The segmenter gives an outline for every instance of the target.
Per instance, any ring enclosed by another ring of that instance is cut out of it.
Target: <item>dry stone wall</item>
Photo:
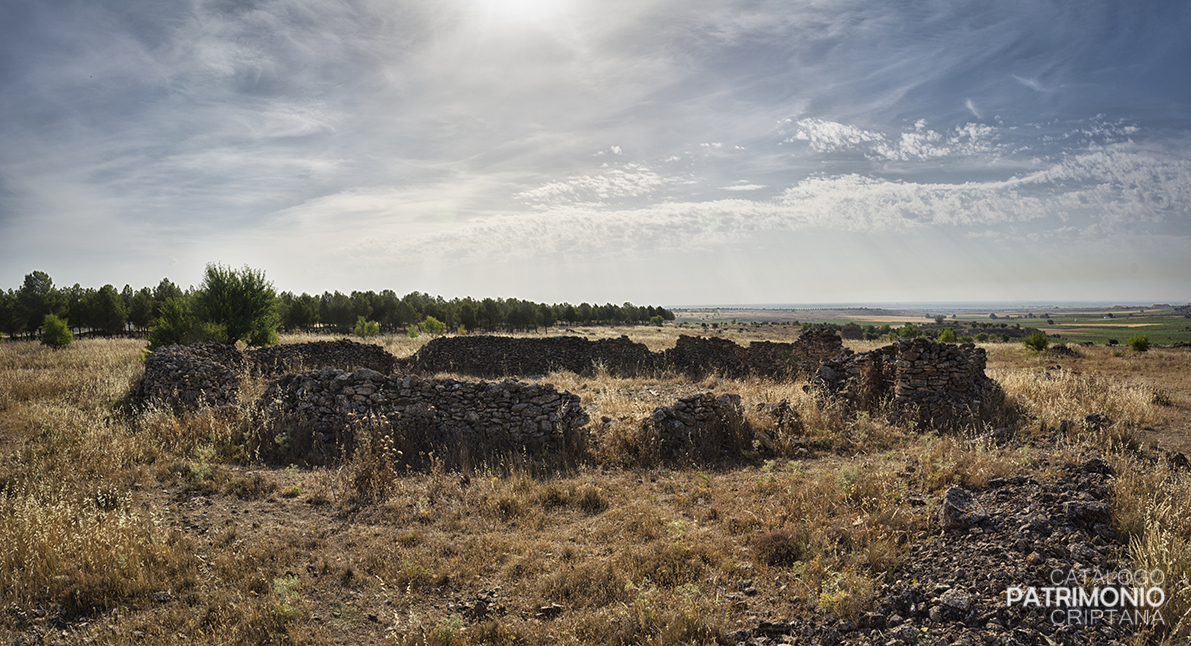
[[[828,329],[805,332],[795,343],[755,342],[744,348],[728,339],[679,336],[675,347],[661,352],[650,352],[644,344],[633,342],[627,337],[592,341],[579,337],[522,338],[491,336],[441,337],[430,342],[408,359],[398,360],[397,370],[427,374],[446,372],[484,377],[543,375],[556,369],[584,374],[600,366],[613,375],[628,376],[646,375],[661,370],[673,370],[696,379],[714,373],[730,378],[756,376],[784,379],[814,373],[823,362],[833,357],[850,354],[836,334]]]
[[[253,371],[264,376],[275,377],[303,370],[323,368],[336,368],[349,371],[359,368],[365,368],[384,374],[392,373],[398,359],[378,345],[353,342],[349,340],[338,340],[268,346],[244,352],[244,359]]]
[[[194,410],[206,406],[217,407],[236,403],[239,395],[239,378],[236,370],[225,363],[230,357],[218,349],[227,347],[220,344],[198,344],[189,347],[173,345],[157,349],[146,358],[144,376],[129,394],[128,400],[139,408],[154,402],[179,410]]]
[[[935,428],[948,428],[961,425],[979,417],[1000,395],[1000,386],[985,375],[986,351],[971,344],[948,344],[926,338],[904,339],[874,351],[830,360],[820,368],[815,378],[829,393],[846,398],[859,409],[873,410],[885,403],[892,404],[895,421],[910,420]]]
[[[444,372],[484,377],[543,375],[555,370],[564,370],[576,373],[589,372],[595,365],[601,365],[612,374],[626,376],[639,374],[656,369],[657,357],[644,344],[633,342],[627,337],[590,341],[582,337],[560,336],[541,338],[522,338],[480,335],[435,338],[409,358],[399,361],[398,371],[428,374]]]
[[[203,406],[219,406],[236,403],[241,378],[248,375],[274,377],[309,368],[333,367],[347,370],[366,368],[387,374],[392,371],[397,359],[379,346],[340,340],[274,346],[245,351],[227,345],[215,343],[200,343],[187,346],[173,345],[157,349],[146,358],[144,376],[130,394],[129,400],[134,406],[141,407],[153,401],[181,410],[193,410]]]
[[[744,417],[740,396],[733,394],[715,395],[708,393],[700,393],[680,400],[672,406],[656,408],[644,424],[644,430],[652,435],[657,444],[659,457],[664,460],[686,460],[699,463],[709,463],[725,458],[739,457],[742,451],[751,448],[752,432]]]
[[[135,407],[154,401],[182,410],[238,404],[241,379],[247,375],[277,377],[257,403],[269,413],[270,425],[259,430],[262,458],[319,463],[335,459],[354,449],[355,434],[372,426],[394,433],[407,462],[422,467],[432,452],[461,466],[509,453],[544,459],[575,459],[585,451],[588,419],[577,396],[551,387],[507,380],[498,382],[429,379],[400,372],[452,372],[483,375],[544,374],[552,370],[584,372],[600,365],[615,374],[633,374],[669,368],[698,378],[712,372],[731,377],[754,375],[785,379],[808,373],[828,394],[848,400],[857,410],[890,410],[895,421],[912,420],[933,428],[951,428],[977,417],[1000,395],[999,386],[985,375],[986,353],[970,344],[944,344],[925,338],[907,339],[871,352],[853,355],[830,330],[807,332],[794,343],[756,342],[745,348],[726,340],[682,336],[671,350],[655,353],[625,337],[593,342],[577,337],[518,339],[507,337],[458,337],[435,340],[409,359],[397,360],[378,346],[343,341],[281,346],[243,352],[218,344],[161,347],[147,358],[144,377],[128,396]],[[663,460],[685,455],[702,461],[737,452],[737,444],[752,442],[736,396],[714,397],[705,393],[656,410],[643,424],[643,431],[655,434]],[[295,367],[319,368],[292,373]]]
[[[432,451],[451,466],[476,465],[491,456],[510,453],[543,459],[577,457],[584,449],[588,418],[576,395],[544,385],[507,381],[497,382],[424,379],[417,376],[386,376],[368,369],[345,372],[334,368],[286,375],[271,384],[260,400],[272,422],[267,436],[273,437],[273,445],[265,444],[263,458],[295,459],[322,464],[352,450],[356,431],[371,428],[393,433],[395,446],[408,464],[420,469]]]

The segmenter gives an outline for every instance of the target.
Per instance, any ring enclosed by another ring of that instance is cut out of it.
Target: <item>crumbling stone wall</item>
[[[138,407],[154,402],[179,410],[194,410],[206,406],[217,407],[236,403],[239,393],[239,380],[237,371],[225,363],[231,356],[219,349],[227,347],[220,344],[197,344],[189,347],[173,345],[157,349],[146,358],[144,376],[129,394],[128,400]]]
[[[385,374],[393,372],[397,359],[383,348],[374,344],[359,343],[348,340],[337,340],[261,347],[243,353],[245,361],[256,373],[271,377],[278,377],[287,373],[320,368],[337,368],[343,370],[365,368]]]
[[[355,432],[372,427],[394,433],[396,449],[402,451],[406,463],[424,462],[432,450],[453,466],[480,463],[489,457],[510,453],[539,458],[577,457],[584,449],[588,418],[576,395],[544,385],[507,381],[497,382],[424,379],[417,376],[386,376],[368,369],[345,372],[332,368],[286,375],[271,384],[260,400],[271,423],[262,457],[325,463],[353,450]]]
[[[651,434],[656,442],[660,458],[664,460],[687,460],[700,463],[709,463],[725,458],[739,457],[742,451],[751,449],[752,432],[744,417],[739,395],[723,394],[718,397],[709,393],[701,393],[678,400],[673,406],[656,408],[648,419],[643,422],[643,430]]]
[[[524,338],[485,336],[442,337],[430,342],[408,359],[398,360],[397,370],[427,374],[447,372],[484,377],[542,375],[555,369],[583,374],[600,365],[611,374],[626,376],[647,374],[661,370],[673,370],[696,379],[715,373],[731,378],[754,376],[787,379],[803,374],[813,374],[823,362],[833,357],[850,354],[836,334],[828,329],[805,332],[795,343],[755,342],[745,348],[728,339],[680,336],[674,348],[655,353],[625,337],[593,341],[578,337]]]
[[[985,374],[986,352],[972,344],[948,344],[925,338],[899,339],[896,343],[871,352],[833,359],[824,363],[814,379],[833,395],[846,398],[859,410],[875,410],[883,404],[891,404],[894,421],[911,420],[930,427],[945,428],[959,426],[976,418],[1000,395],[1000,387]]]
[[[634,375],[656,369],[657,358],[644,344],[633,342],[626,336],[615,339],[602,339],[593,342],[581,337],[559,336],[544,338],[521,338],[479,335],[475,336],[440,337],[433,340],[412,356],[399,362],[399,371],[427,374],[446,372],[482,377],[543,375],[555,370],[565,370],[579,374],[588,372],[600,364],[610,373],[625,376]]]
[[[154,400],[178,410],[194,410],[200,407],[228,405],[236,402],[242,377],[248,375],[275,377],[302,369],[332,367],[348,370],[366,368],[387,374],[392,370],[397,359],[379,346],[340,340],[274,346],[242,351],[228,345],[215,343],[200,343],[187,346],[173,345],[157,349],[146,358],[144,375],[129,395],[129,401],[135,406],[143,406]]]

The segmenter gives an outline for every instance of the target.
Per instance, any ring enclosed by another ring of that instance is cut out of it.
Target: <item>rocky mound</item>
[[[735,643],[879,644],[884,645],[943,644],[952,645],[1117,644],[1129,642],[1132,635],[1155,621],[1154,608],[1099,603],[1061,603],[1055,588],[1076,588],[1088,596],[1097,588],[1137,588],[1133,583],[1094,578],[1137,569],[1122,558],[1126,545],[1109,524],[1109,500],[1114,472],[1103,460],[1095,458],[1080,464],[1067,464],[1057,468],[1058,478],[1044,483],[1024,476],[996,479],[973,491],[953,490],[939,506],[940,532],[939,537],[910,546],[901,567],[881,585],[873,610],[851,620],[812,620],[794,617],[787,621],[758,621],[728,636]],[[1028,603],[1031,587],[1038,596],[1039,604]]]

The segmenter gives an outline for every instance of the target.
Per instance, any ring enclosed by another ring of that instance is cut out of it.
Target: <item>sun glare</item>
[[[557,14],[568,4],[567,0],[477,0],[478,6],[486,18],[496,21],[521,23],[541,21]]]

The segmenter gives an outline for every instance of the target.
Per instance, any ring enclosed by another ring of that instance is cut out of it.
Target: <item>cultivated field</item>
[[[0,343],[0,638],[15,643],[173,644],[178,643],[626,644],[729,643],[762,635],[767,624],[788,626],[773,642],[825,643],[828,625],[844,643],[908,643],[941,635],[1008,640],[1017,628],[906,618],[885,605],[892,590],[919,584],[908,575],[918,549],[942,539],[935,517],[939,498],[953,484],[979,492],[988,483],[1022,475],[1044,484],[1060,477],[1065,466],[1101,456],[1113,469],[1110,499],[1117,540],[1096,548],[1123,563],[1167,571],[1164,630],[1117,634],[1119,642],[1181,642],[1191,631],[1180,619],[1191,605],[1191,516],[1191,475],[1167,451],[1191,452],[1191,351],[1161,347],[1146,353],[1101,346],[1039,354],[1009,343],[988,345],[989,373],[1007,392],[999,418],[1012,420],[1013,440],[994,443],[987,427],[944,436],[889,424],[881,415],[855,414],[798,383],[710,378],[695,382],[671,375],[632,379],[558,373],[539,379],[579,395],[593,418],[592,450],[586,464],[565,473],[537,473],[510,456],[471,472],[406,473],[389,467],[394,453],[378,445],[331,469],[265,468],[245,452],[244,433],[261,422],[250,408],[178,415],[162,409],[128,417],[118,404],[143,371],[141,340],[84,340],[57,352],[32,343]],[[775,441],[720,465],[677,465],[648,460],[639,423],[656,408],[697,392],[740,394],[749,422]],[[626,335],[656,351],[672,346],[682,327],[576,328],[573,333],[594,338]],[[796,339],[797,327],[737,325],[721,331],[736,342]],[[786,399],[800,423],[781,426],[756,406]],[[377,338],[393,354],[406,357],[428,339]],[[1105,638],[1095,629],[1054,634],[1055,643],[1087,643]],[[1094,413],[1112,420],[1103,429],[1058,425]],[[263,383],[243,384],[246,402],[263,392]],[[856,351],[875,349],[880,342],[847,342]],[[793,621],[811,632],[792,633]],[[1000,562],[1022,561],[1016,552]]]

